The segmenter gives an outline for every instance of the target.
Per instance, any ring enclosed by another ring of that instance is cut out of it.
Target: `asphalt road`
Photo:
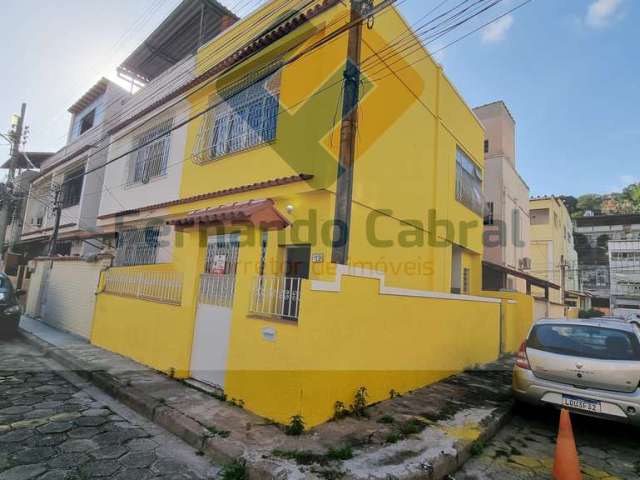
[[[45,358],[34,348],[20,339],[0,339],[0,480],[50,480],[102,478],[123,480],[170,479],[198,479],[213,478],[219,470],[187,445],[85,382],[78,377]]]
[[[539,409],[526,407],[518,409],[511,423],[498,433],[492,442],[464,466],[462,470],[455,475],[455,480],[490,480],[551,479],[559,416],[557,411],[552,409]],[[615,423],[572,414],[572,425],[581,462],[584,480],[640,479],[640,429]]]

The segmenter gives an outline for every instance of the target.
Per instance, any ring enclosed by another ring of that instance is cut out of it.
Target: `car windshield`
[[[526,347],[553,353],[599,359],[636,361],[640,360],[640,345],[636,336],[631,333],[615,329],[595,326],[557,324],[543,324],[533,328]]]

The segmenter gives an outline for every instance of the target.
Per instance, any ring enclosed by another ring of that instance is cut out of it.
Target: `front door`
[[[224,388],[224,384],[231,325],[231,318],[234,294],[239,245],[238,234],[210,236],[208,240],[207,251],[204,271],[201,276],[198,302],[191,358],[191,376],[195,379],[216,387]]]

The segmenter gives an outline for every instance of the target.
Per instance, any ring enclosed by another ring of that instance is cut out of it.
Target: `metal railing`
[[[252,290],[250,306],[250,313],[258,315],[273,316],[291,320],[298,320],[300,308],[302,278],[280,277],[271,277],[259,276],[254,279]]]
[[[112,269],[105,272],[104,292],[107,293],[146,300],[177,305],[181,304],[182,299],[183,281],[183,274],[178,272],[165,272],[139,271],[124,269]]]
[[[200,278],[199,303],[227,307],[231,307],[233,302],[236,274],[213,274],[203,273]]]

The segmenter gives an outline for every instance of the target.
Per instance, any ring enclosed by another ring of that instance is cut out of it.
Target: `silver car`
[[[579,320],[549,319],[536,322],[520,348],[513,373],[512,390],[517,400],[536,405],[550,405],[566,408],[577,413],[640,425],[640,324],[619,319],[607,318],[603,319]]]

